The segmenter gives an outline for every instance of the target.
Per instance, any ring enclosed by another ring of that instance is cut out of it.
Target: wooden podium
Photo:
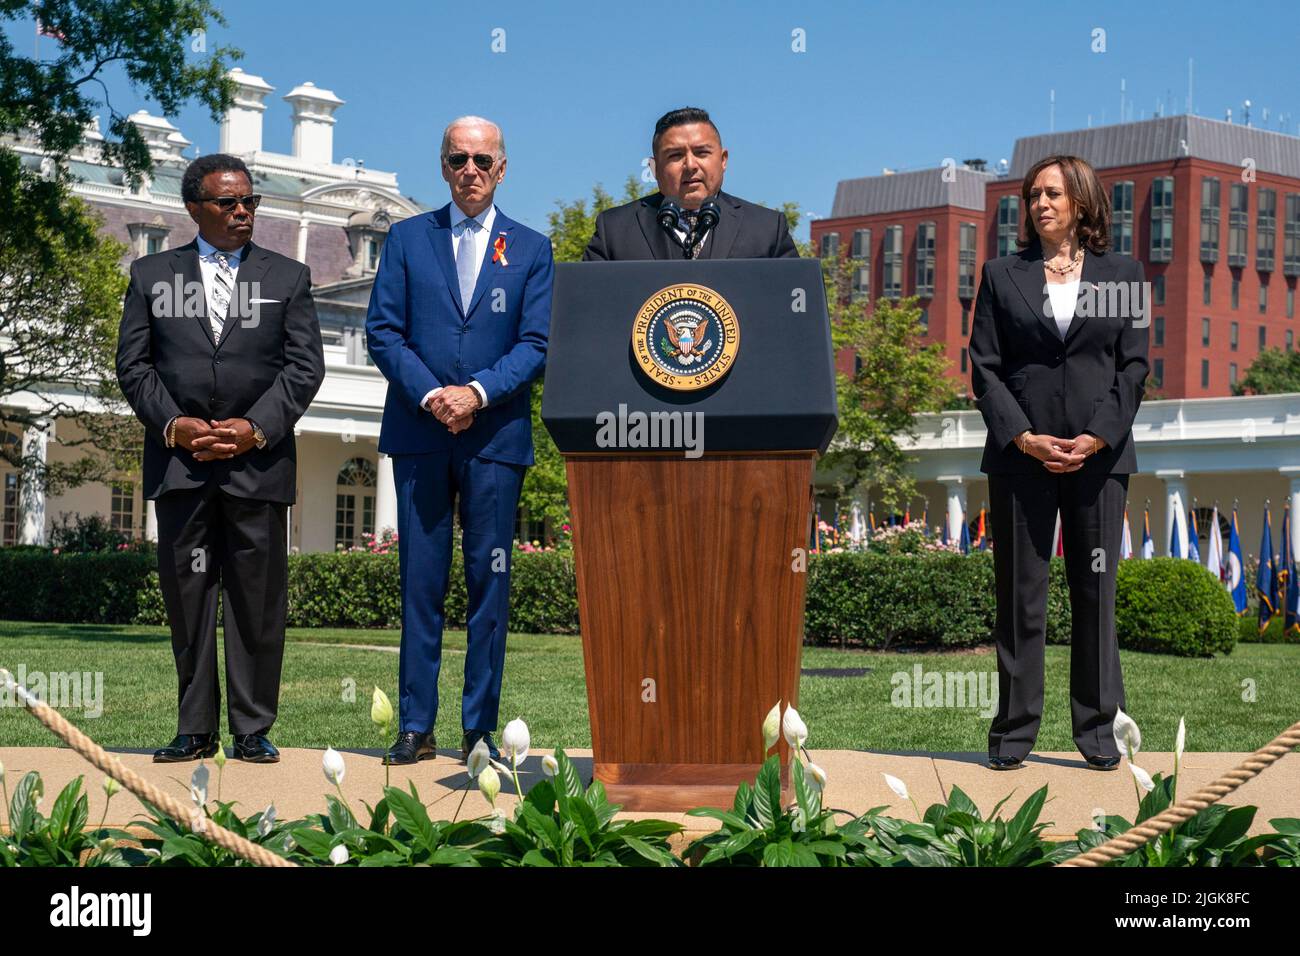
[[[819,265],[813,260],[689,261],[558,265],[542,417],[565,456],[573,523],[578,595],[596,779],[604,784],[611,800],[631,810],[683,810],[702,805],[730,806],[738,783],[753,779],[764,759],[761,721],[778,700],[797,706],[814,461],[834,433],[836,414],[831,349]],[[671,391],[644,373],[634,343],[633,320],[655,293],[677,285],[716,291],[735,314],[741,343],[725,376],[695,391]],[[704,437],[689,458],[683,450],[600,446],[597,426],[621,407],[634,413],[700,413]],[[791,313],[791,288],[815,290],[805,313]],[[783,779],[788,778],[788,747],[781,741]]]

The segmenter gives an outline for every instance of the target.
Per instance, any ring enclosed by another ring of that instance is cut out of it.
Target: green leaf
[[[333,836],[320,830],[304,826],[290,829],[290,834],[294,842],[305,852],[317,858],[328,858],[333,842]]]
[[[385,798],[389,803],[391,811],[397,823],[432,854],[438,847],[435,830],[424,805],[413,797],[396,788],[390,787],[385,792]]]
[[[768,844],[763,850],[763,867],[787,867],[793,865],[794,854],[792,840],[788,839]]]
[[[763,765],[756,780],[754,792],[754,810],[761,825],[768,828],[773,826],[777,818],[782,815],[780,790],[780,780],[779,757],[773,754]]]
[[[1224,849],[1244,836],[1253,821],[1257,808],[1253,806],[1239,806],[1230,808],[1219,825],[1203,844],[1208,848],[1215,849]]]
[[[947,805],[950,811],[961,812],[977,820],[982,819],[978,807],[955,783],[951,788]]]
[[[580,797],[584,794],[580,776],[576,768],[563,750],[557,748],[555,755],[560,768],[554,780],[559,781],[565,795],[571,797]]]
[[[1007,825],[1006,832],[1009,838],[1014,842],[1029,832],[1037,820],[1047,798],[1048,787],[1044,785],[1029,797]]]

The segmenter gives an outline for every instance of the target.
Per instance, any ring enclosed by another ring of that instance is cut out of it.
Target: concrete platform
[[[1133,776],[1123,764],[1116,772],[1090,771],[1076,753],[1035,753],[1018,771],[998,772],[985,767],[983,753],[884,753],[842,750],[812,751],[813,758],[828,774],[825,804],[857,814],[876,806],[889,806],[892,817],[915,818],[916,810],[890,790],[882,774],[887,772],[903,780],[922,812],[958,786],[978,805],[986,819],[995,804],[1014,790],[1000,814],[1008,819],[1037,788],[1049,784],[1049,800],[1040,819],[1052,822],[1044,836],[1063,839],[1088,826],[1097,811],[1133,819],[1137,804]],[[324,795],[335,791],[323,775],[321,749],[285,748],[277,765],[253,765],[230,759],[221,778],[221,799],[238,801],[237,809],[246,817],[274,802],[279,820],[297,819],[326,809]],[[390,769],[392,783],[405,788],[411,779],[434,819],[468,818],[487,813],[488,805],[475,787],[466,788],[467,776],[458,751],[440,750],[436,759]],[[96,825],[105,809],[101,773],[69,748],[0,748],[9,791],[28,770],[38,770],[44,778],[47,810],[62,786],[82,774],[89,799],[89,820]],[[1228,796],[1226,804],[1259,806],[1250,834],[1270,831],[1269,818],[1300,817],[1300,754],[1292,753]],[[346,768],[342,789],[355,813],[364,813],[362,801],[377,802],[386,776],[379,749],[342,751]],[[188,801],[189,779],[197,763],[154,764],[151,750],[115,750],[126,766],[180,798]],[[1185,753],[1179,793],[1186,796],[1242,761],[1247,753]],[[126,827],[139,820],[145,811],[135,796],[124,790],[112,799],[107,824]],[[713,820],[678,813],[622,813],[628,818],[652,817],[679,822],[694,835],[714,829]],[[1173,771],[1173,753],[1143,752],[1137,763],[1150,773]],[[532,752],[519,774],[525,791],[541,775],[541,752]],[[592,770],[591,750],[569,752],[585,780]],[[504,779],[497,805],[508,811],[514,801],[512,781]],[[209,759],[209,799],[217,799],[218,773]]]

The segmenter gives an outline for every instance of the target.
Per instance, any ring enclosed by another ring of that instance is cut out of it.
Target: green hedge
[[[992,553],[979,552],[966,556],[944,553],[909,555],[826,553],[810,557],[805,622],[808,643],[878,649],[901,647],[967,647],[989,643],[996,615]],[[0,549],[0,618],[68,622],[164,624],[165,618],[152,554],[58,554],[32,549]],[[1235,615],[1230,597],[1208,572],[1185,560],[1157,558],[1120,562],[1117,583],[1116,624],[1120,647],[1183,655],[1225,652],[1256,629]],[[290,555],[289,562],[289,626],[400,628],[398,555],[355,552]],[[578,633],[578,614],[572,556],[569,552],[513,553],[510,629],[517,633]],[[1062,558],[1050,563],[1046,640],[1059,645],[1070,642],[1070,606]],[[454,552],[445,610],[449,627],[464,628],[467,603],[460,552]]]

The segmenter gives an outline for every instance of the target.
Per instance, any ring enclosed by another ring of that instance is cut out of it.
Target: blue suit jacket
[[[450,203],[440,209],[393,224],[386,240],[369,302],[366,324],[368,352],[389,383],[381,427],[379,451],[393,455],[450,452],[453,448],[491,460],[524,465],[533,465],[530,401],[531,383],[543,372],[550,318],[554,258],[549,238],[506,217],[498,208],[468,312],[462,310],[451,236]],[[488,404],[469,428],[456,436],[418,404],[430,390],[440,386],[465,385],[475,379],[486,391]],[[493,260],[497,238],[505,238],[504,263]]]

